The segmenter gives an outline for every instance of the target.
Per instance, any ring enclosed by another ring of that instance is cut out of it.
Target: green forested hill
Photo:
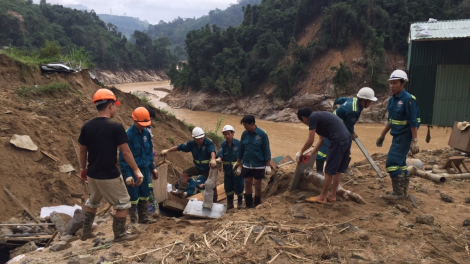
[[[242,8],[250,4],[252,5],[261,3],[261,0],[237,0],[237,4],[234,4],[224,10],[216,9],[210,11],[208,15],[197,18],[183,18],[179,17],[170,22],[161,21],[155,25],[149,25],[147,32],[152,38],[156,38],[164,36],[168,37],[173,45],[178,47],[175,53],[181,53],[180,48],[184,48],[184,43],[187,33],[192,30],[196,30],[206,26],[207,24],[211,25],[215,24],[220,28],[224,29],[230,26],[239,26],[243,20],[243,13]]]
[[[129,39],[131,37],[135,30],[144,31],[149,27],[149,22],[147,21],[143,21],[138,18],[126,16],[111,15],[105,14],[98,14],[99,18],[105,22],[105,24],[111,23],[117,27],[117,31],[121,32],[121,33]]]
[[[163,37],[153,40],[145,33],[138,31],[134,33],[135,44],[129,42],[127,38],[112,25],[104,22],[93,12],[70,9],[59,5],[48,5],[45,0],[41,0],[39,5],[33,4],[32,0],[0,0],[0,46],[10,46],[24,50],[25,54],[35,55],[37,50],[44,47],[47,41],[60,46],[59,53],[68,54],[83,47],[86,52],[92,57],[92,61],[99,67],[107,69],[129,69],[140,68],[167,69],[171,63],[177,61],[176,57],[172,55],[168,48],[171,44],[167,37]]]
[[[470,0],[263,0],[260,5],[248,5],[244,10],[244,18],[241,26],[223,29],[218,26],[209,26],[188,32],[185,42],[188,59],[188,64],[182,65],[184,70],[178,71],[174,66],[168,73],[173,85],[180,88],[189,87],[193,89],[214,92],[226,90],[235,95],[249,94],[255,92],[259,84],[268,80],[277,86],[273,95],[288,99],[293,93],[293,89],[302,77],[307,67],[314,58],[321,56],[330,48],[341,49],[348,46],[353,38],[360,40],[366,51],[365,58],[365,66],[374,86],[380,87],[384,85],[380,80],[385,61],[385,49],[406,55],[408,34],[410,23],[416,21],[427,21],[429,17],[440,20],[469,18]],[[297,45],[295,37],[304,31],[306,24],[322,17],[320,30],[312,42],[306,47]],[[341,67],[334,82],[345,82],[347,67]]]

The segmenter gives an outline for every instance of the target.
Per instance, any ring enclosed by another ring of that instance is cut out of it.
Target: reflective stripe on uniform
[[[388,172],[393,172],[398,170],[400,168],[397,166],[390,166],[392,167],[387,167],[386,170]]]
[[[226,195],[232,195],[236,192],[232,191],[230,192],[226,192]]]
[[[354,112],[357,112],[357,98],[353,98],[352,109]]]
[[[209,164],[210,160],[204,160],[200,161],[196,160],[192,160],[196,163],[199,164]]]
[[[324,153],[320,151],[318,151],[317,155],[322,156],[320,157],[325,157],[328,156]]]
[[[227,161],[222,161],[222,164],[225,165],[232,165],[236,163],[236,161],[231,162]]]
[[[140,197],[139,200],[148,201],[149,199],[149,197]]]
[[[404,125],[408,124],[408,121],[407,120],[401,121],[403,120],[397,120],[389,119],[389,123],[393,125]]]
[[[400,167],[399,167],[402,171],[407,170],[407,166],[402,166]]]

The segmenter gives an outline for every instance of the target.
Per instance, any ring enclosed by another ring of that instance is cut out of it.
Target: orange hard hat
[[[133,111],[132,116],[135,121],[139,123],[139,125],[143,126],[144,127],[150,126],[151,122],[149,111],[146,108],[142,107],[138,107]]]
[[[98,105],[103,103],[107,101],[108,100],[114,100],[117,107],[118,105],[119,107],[120,103],[112,91],[108,89],[100,89],[96,91],[93,97],[93,104]]]

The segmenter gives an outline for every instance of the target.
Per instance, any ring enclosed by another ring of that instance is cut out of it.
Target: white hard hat
[[[234,128],[230,125],[225,125],[223,128],[222,132],[229,131],[235,132]]]
[[[357,95],[358,98],[364,99],[372,101],[377,101],[377,97],[376,99],[375,95],[374,90],[368,87],[364,87],[360,89]]]
[[[197,139],[202,138],[206,135],[205,134],[202,128],[198,127],[195,127],[192,131],[192,137]]]
[[[392,80],[398,80],[402,79],[406,82],[408,81],[408,77],[406,73],[402,70],[395,70],[395,72],[394,70],[390,76],[389,81]]]

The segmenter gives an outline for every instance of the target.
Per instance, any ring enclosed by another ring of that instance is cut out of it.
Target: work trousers
[[[393,136],[392,144],[390,148],[386,162],[386,169],[389,174],[391,178],[396,178],[403,170],[406,174],[408,173],[406,163],[406,158],[408,153],[410,149],[411,139],[412,141],[411,133],[404,134],[398,135]]]
[[[233,170],[227,171],[229,170],[225,171],[224,172],[224,190],[225,188],[226,195],[231,195],[235,194],[235,195],[239,196],[243,195],[244,189],[244,179],[241,175],[236,177],[235,176]]]
[[[144,179],[141,185],[140,186],[134,185],[136,186],[130,186],[126,184],[126,186],[130,199],[131,204],[137,204],[139,200],[148,200],[150,195],[149,181],[149,177],[151,180],[151,172],[149,168],[148,167],[146,168],[139,168],[143,175],[144,175]],[[136,177],[134,177],[134,181],[136,181]]]

